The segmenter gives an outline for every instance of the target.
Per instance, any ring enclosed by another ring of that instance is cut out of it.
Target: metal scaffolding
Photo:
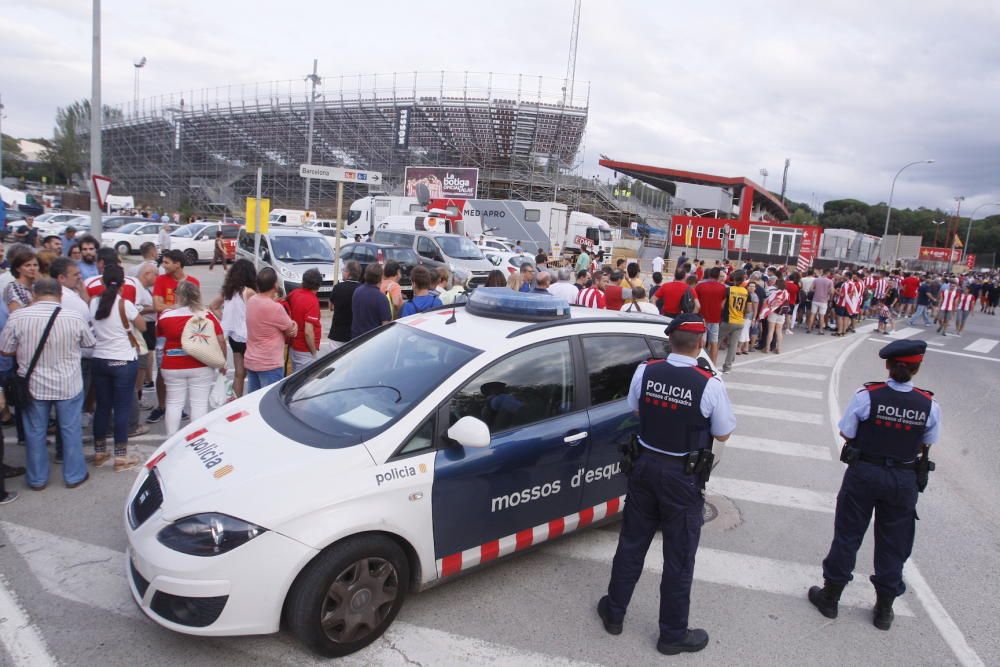
[[[564,80],[537,76],[463,72],[412,72],[404,73],[324,77],[321,94],[316,101],[313,137],[313,163],[383,171],[385,192],[400,193],[406,165],[464,166],[480,168],[480,197],[573,201],[585,196],[567,177],[581,146],[588,116],[589,86],[578,86],[576,95],[567,95]],[[116,181],[116,191],[128,193],[147,206],[204,211],[223,206],[238,212],[243,198],[255,191],[255,167],[264,167],[264,194],[272,199],[272,207],[300,207],[306,186],[298,174],[299,164],[306,161],[309,122],[310,82],[291,80],[190,91],[130,102],[119,106],[120,116],[103,127],[105,171]],[[312,202],[319,211],[330,208],[335,188],[318,180],[312,184]],[[401,111],[406,118],[405,138],[399,134]],[[363,196],[367,191],[348,188],[348,195]]]

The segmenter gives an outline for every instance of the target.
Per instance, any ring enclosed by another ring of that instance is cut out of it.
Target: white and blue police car
[[[326,656],[347,655],[377,639],[395,618],[407,594],[434,585],[464,571],[609,518],[622,511],[625,489],[619,448],[636,430],[638,422],[625,400],[638,363],[667,355],[666,317],[576,308],[550,295],[515,293],[505,288],[479,288],[466,305],[422,313],[385,325],[339,348],[283,382],[226,405],[189,426],[164,443],[148,461],[128,497],[125,509],[129,583],[136,602],[150,618],[173,631],[210,636],[273,633],[282,621],[309,647]]]

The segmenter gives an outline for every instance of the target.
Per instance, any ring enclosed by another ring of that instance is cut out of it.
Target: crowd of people
[[[93,469],[109,466],[117,473],[140,465],[140,457],[129,449],[129,439],[146,434],[149,424],[164,421],[167,437],[178,431],[185,420],[199,418],[220,402],[217,389],[225,376],[227,356],[231,356],[232,382],[222,400],[261,389],[310,364],[320,354],[322,339],[319,270],[305,271],[300,288],[282,295],[276,272],[240,258],[228,268],[220,294],[203,296],[198,279],[186,272],[184,254],[146,242],[140,249],[141,261],[126,272],[116,251],[88,237],[27,238],[0,251],[0,422],[16,427],[18,445],[26,447],[26,467],[2,465],[0,505],[18,497],[6,489],[3,480],[24,475],[29,489],[44,490],[50,479],[49,435],[54,435],[52,462],[61,464],[64,484],[73,489],[87,482]],[[575,263],[552,261],[542,252],[513,272],[491,271],[485,286],[555,295],[577,306],[673,316],[697,312],[705,319],[707,352],[715,363],[723,352],[722,373],[730,372],[736,356],[758,351],[780,354],[784,337],[799,329],[808,334],[848,336],[863,317],[878,318],[879,331],[890,332],[898,319],[937,328],[942,335],[960,335],[973,311],[995,314],[1000,288],[999,274],[920,274],[898,270],[811,270],[801,273],[789,267],[687,260],[682,254],[670,280],[664,280],[664,260],[657,257],[647,278],[635,260],[618,259],[612,267],[602,256],[581,255]],[[327,333],[327,348],[335,348],[397,318],[464,301],[468,295],[463,277],[443,268],[412,267],[409,276],[413,293],[404,298],[401,266],[393,261],[363,265],[347,260],[331,296],[332,323]],[[186,340],[193,321],[217,352],[212,364],[190,352]],[[93,455],[84,455],[83,441],[93,438]],[[3,438],[0,430],[0,465],[3,460]],[[156,391],[147,403],[142,391]]]

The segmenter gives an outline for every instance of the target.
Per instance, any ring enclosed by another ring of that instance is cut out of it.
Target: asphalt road
[[[934,341],[917,384],[935,392],[945,414],[942,440],[933,450],[939,467],[920,501],[917,543],[906,577],[909,590],[896,604],[897,619],[890,633],[878,631],[870,624],[872,536],[860,552],[855,582],[845,592],[839,619],[829,622],[804,599],[807,586],[821,581],[820,563],[832,537],[833,505],[843,470],[831,418],[862,382],[885,377],[876,354],[882,337],[862,332],[844,339],[798,334],[786,339],[785,354],[742,357],[736,370],[725,378],[738,413],[738,429],[710,485],[709,502],[717,515],[704,527],[692,595],[691,623],[708,630],[712,639],[706,651],[680,659],[691,664],[866,664],[899,665],[1000,664],[995,602],[1000,596],[996,563],[1000,561],[996,436],[1000,428],[995,395],[1000,387],[1000,346],[985,348],[1000,339],[1000,318],[977,316],[961,338],[943,338],[900,323],[901,334]],[[124,578],[122,507],[135,473],[115,474],[103,468],[82,489],[70,491],[57,484],[0,509],[0,664],[300,665],[322,662],[299,647],[287,632],[265,637],[206,639],[173,633],[145,618],[132,602]],[[660,542],[655,540],[621,636],[605,635],[593,609],[606,587],[619,526],[614,524],[562,538],[410,598],[388,633],[371,647],[341,662],[351,665],[470,665],[660,664],[665,658],[656,652]],[[207,294],[221,283],[221,272],[197,267]],[[162,438],[162,424],[137,447],[148,454]],[[13,464],[24,454],[16,445],[7,447]],[[261,489],[279,501],[282,489]]]

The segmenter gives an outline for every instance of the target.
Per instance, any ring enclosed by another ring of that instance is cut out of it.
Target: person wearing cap
[[[875,530],[874,574],[869,578],[877,591],[872,624],[882,630],[889,630],[893,619],[892,602],[906,590],[901,573],[914,543],[917,495],[923,488],[918,471],[918,463],[926,472],[928,449],[937,439],[940,429],[940,408],[930,392],[914,387],[910,379],[918,372],[926,350],[926,342],[922,340],[898,340],[882,348],[878,355],[886,361],[889,380],[867,383],[855,393],[838,425],[841,435],[847,441],[840,460],[849,463],[837,499],[833,540],[823,564],[824,587],[812,586],[808,592],[808,599],[826,618],[837,618],[840,595],[852,576],[858,552],[875,509]]]
[[[662,531],[664,557],[660,594],[658,651],[670,655],[701,650],[709,643],[706,631],[687,627],[695,557],[703,521],[703,483],[690,468],[691,462],[703,460],[709,465],[712,440],[727,441],[735,427],[735,417],[723,383],[706,364],[698,364],[707,329],[703,318],[695,313],[675,316],[666,329],[672,351],[666,359],[653,360],[639,365],[631,381],[627,402],[638,416],[638,456],[628,477],[624,518],[607,593],[598,603],[597,612],[609,634],[621,634],[625,614],[643,567],[648,548],[657,530]]]

